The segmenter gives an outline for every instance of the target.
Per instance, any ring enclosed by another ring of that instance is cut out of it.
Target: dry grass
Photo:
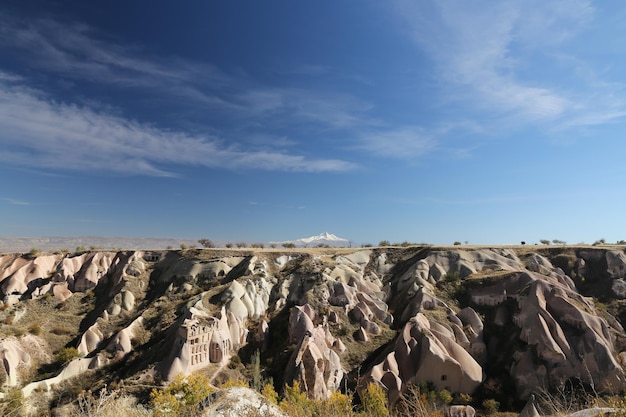
[[[149,417],[153,415],[152,411],[141,405],[137,404],[137,399],[131,396],[122,394],[120,390],[109,390],[105,387],[98,394],[93,394],[89,391],[82,393],[68,414],[68,417]]]

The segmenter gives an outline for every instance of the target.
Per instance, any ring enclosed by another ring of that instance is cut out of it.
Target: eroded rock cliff
[[[392,405],[413,385],[428,382],[438,389],[470,394],[499,387],[503,394],[523,401],[535,390],[551,390],[573,382],[600,391],[619,391],[625,389],[626,339],[621,322],[624,316],[626,257],[622,248],[414,248],[396,248],[229,251],[216,249],[154,252],[90,252],[76,255],[0,256],[1,327],[0,349],[6,386],[21,386],[26,396],[37,390],[48,390],[78,375],[88,375],[101,383],[148,380],[170,380],[202,369],[217,375],[226,371],[246,373],[253,353],[260,355],[262,372],[279,386],[298,381],[312,399],[328,398],[334,391],[349,388],[363,389],[370,381],[383,386]],[[76,347],[75,358],[59,363],[58,354]],[[43,379],[36,376],[43,368],[49,375]]]

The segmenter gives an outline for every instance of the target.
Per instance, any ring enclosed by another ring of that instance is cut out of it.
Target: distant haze
[[[80,246],[87,248],[91,247],[108,250],[117,249],[137,250],[164,249],[171,248],[178,249],[182,243],[188,246],[195,245],[201,246],[196,240],[183,239],[163,238],[93,237],[9,237],[7,238],[0,238],[0,252],[26,252],[33,248],[46,251],[65,249],[73,250]]]
[[[0,252],[26,252],[34,248],[45,251],[51,251],[63,249],[74,250],[78,247],[93,248],[109,250],[123,249],[128,250],[148,250],[179,249],[181,245],[202,247],[198,240],[170,238],[144,238],[114,237],[85,236],[83,237],[10,237],[0,238]],[[327,232],[318,235],[279,242],[261,242],[268,245],[275,244],[279,246],[284,243],[293,243],[298,247],[313,247],[318,245],[341,246],[350,246],[350,241]],[[223,247],[230,242],[213,241],[214,246]],[[253,242],[245,242],[248,247]],[[230,243],[238,243],[239,241]]]

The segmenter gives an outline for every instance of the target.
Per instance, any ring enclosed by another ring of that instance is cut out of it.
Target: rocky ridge
[[[212,372],[216,381],[240,360],[248,364],[252,353],[259,351],[265,374],[280,386],[298,381],[312,399],[328,398],[334,391],[349,388],[363,389],[371,381],[385,388],[391,405],[398,401],[411,385],[424,383],[456,393],[499,396],[525,401],[536,389],[556,389],[572,383],[601,392],[614,392],[626,389],[626,345],[622,324],[626,257],[622,248],[410,248],[278,250],[221,250],[89,252],[71,255],[55,254],[36,256],[9,254],[0,256],[0,290],[2,298],[0,341],[4,387],[20,387],[26,397],[37,391],[51,392],[80,374],[94,383],[166,381],[198,371]],[[73,347],[77,356],[61,363],[54,356]]]

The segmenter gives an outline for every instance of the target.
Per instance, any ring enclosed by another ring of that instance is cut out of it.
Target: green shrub
[[[494,399],[484,399],[482,403],[482,408],[485,414],[488,415],[493,415],[498,412],[499,406],[500,406],[499,402]]]
[[[444,390],[439,391],[438,395],[438,399],[443,403],[445,404],[449,404],[452,402],[453,398],[451,394],[448,390],[444,389]]]
[[[65,347],[58,351],[55,355],[55,362],[61,365],[65,364],[69,362],[73,359],[79,357],[80,355],[78,351],[75,347]]]

